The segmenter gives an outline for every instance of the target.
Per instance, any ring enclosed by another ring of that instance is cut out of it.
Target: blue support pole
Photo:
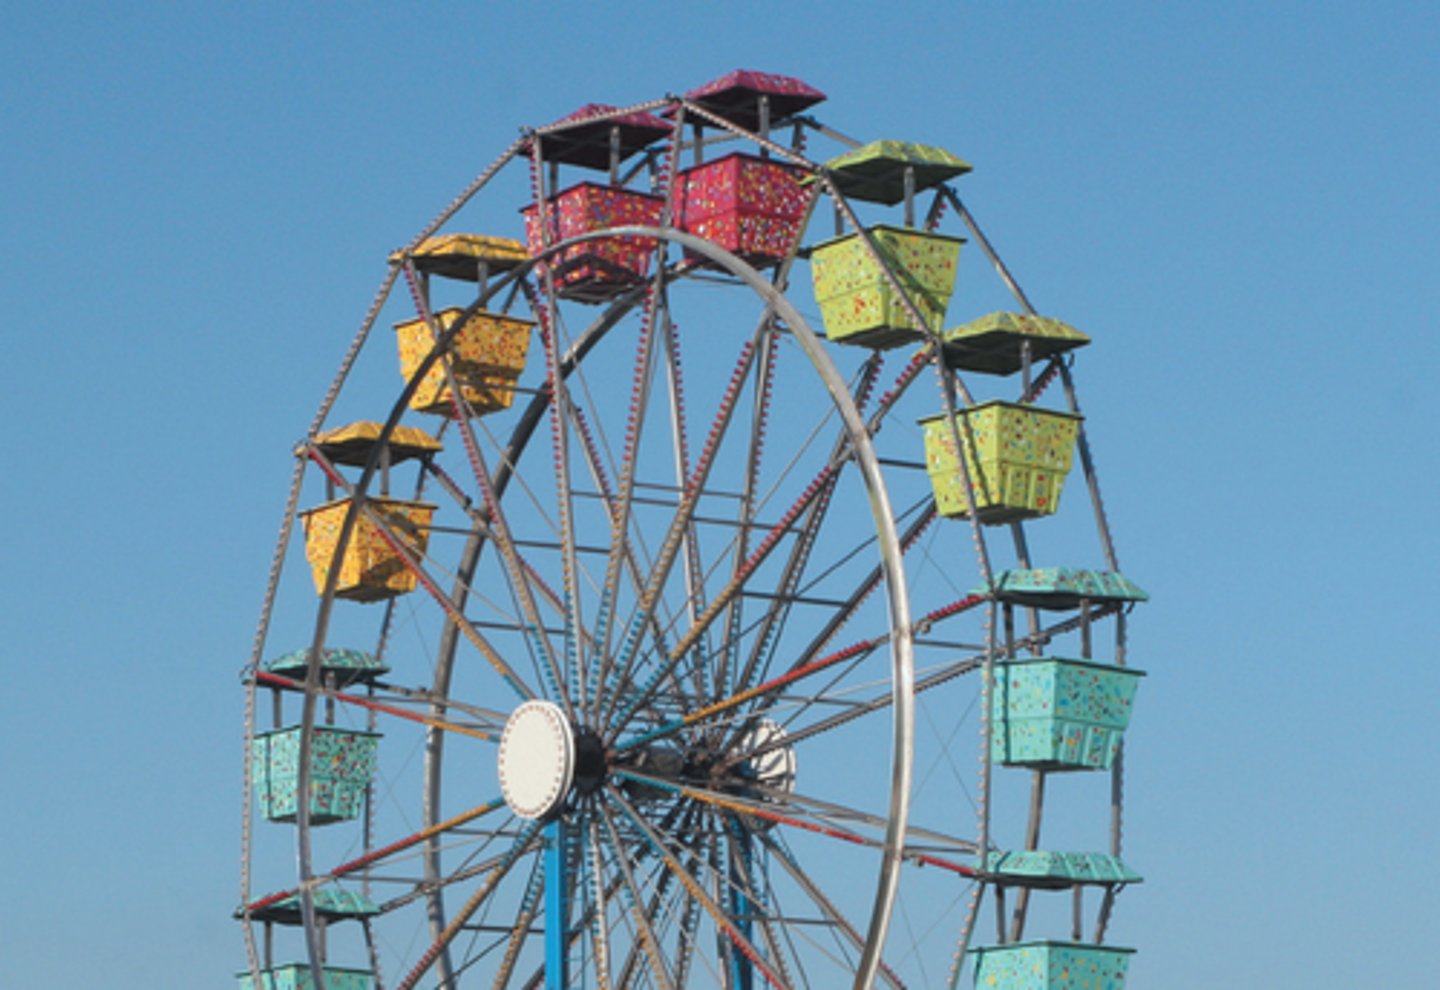
[[[544,906],[545,928],[545,990],[568,990],[568,941],[567,936],[569,905],[563,819],[557,818],[544,827],[544,858],[545,880]]]
[[[728,815],[732,840],[729,870],[730,880],[730,909],[733,920],[737,928],[747,941],[753,944],[753,904],[745,892],[751,872],[753,847],[748,832],[738,819]],[[732,946],[730,954],[731,962],[730,990],[753,990],[753,962],[736,947]]]

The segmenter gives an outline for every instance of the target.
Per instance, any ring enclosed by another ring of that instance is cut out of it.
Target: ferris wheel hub
[[[577,756],[576,735],[563,710],[552,701],[531,700],[523,703],[510,715],[501,736],[498,758],[499,779],[503,797],[512,811],[521,818],[533,820],[551,817],[562,808],[576,776]]]
[[[794,750],[786,740],[786,733],[778,723],[768,718],[762,718],[742,737],[736,752],[750,754],[741,765],[746,776],[772,791],[792,793],[795,787],[797,762]]]
[[[792,747],[786,740],[786,733],[778,723],[768,718],[761,718],[739,741],[736,751],[747,755],[737,768],[748,784],[739,788],[739,793],[763,803],[775,795],[794,793],[797,761]],[[756,815],[746,815],[741,817],[749,828],[759,831],[768,830],[774,822]]]

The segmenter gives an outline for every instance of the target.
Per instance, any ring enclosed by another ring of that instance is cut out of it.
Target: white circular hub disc
[[[551,701],[530,700],[521,704],[508,719],[500,741],[498,760],[500,786],[506,803],[516,815],[525,819],[542,819],[560,808],[573,782],[575,761],[575,743],[573,733],[562,709]]]
[[[769,719],[761,718],[741,740],[738,748],[743,752],[758,749],[775,744],[774,748],[749,761],[756,780],[767,787],[789,793],[794,791],[796,770],[796,758],[792,748],[783,744],[786,734],[779,724]]]
[[[792,748],[783,744],[787,735],[779,724],[769,719],[761,718],[737,745],[740,752],[752,751],[774,744],[775,748],[749,760],[750,768],[756,781],[767,788],[789,794],[795,789],[797,761]],[[767,830],[774,822],[757,816],[743,815],[744,820],[751,829]]]

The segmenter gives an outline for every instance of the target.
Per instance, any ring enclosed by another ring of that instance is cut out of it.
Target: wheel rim
[[[605,821],[600,812],[592,808],[590,826],[601,836],[602,844],[614,841],[617,836],[624,835],[627,841],[633,844],[635,835],[642,835],[645,822],[644,806],[661,807],[659,792],[664,788],[653,780],[645,783],[642,779],[655,764],[664,762],[664,754],[668,752],[673,760],[684,754],[684,761],[693,764],[698,750],[694,742],[689,746],[667,746],[667,741],[692,730],[673,731],[662,740],[659,736],[644,745],[626,745],[633,742],[634,733],[613,725],[609,727],[609,743],[623,747],[624,755],[620,757],[620,764],[613,769],[611,783],[618,778],[626,781],[625,786],[642,795],[644,799],[627,809],[628,813],[641,819],[616,822],[611,811],[611,820]],[[908,771],[910,725],[905,719],[908,706],[903,702],[908,692],[907,681],[910,666],[907,646],[909,637],[908,624],[905,620],[908,606],[901,583],[900,590],[892,594],[876,594],[882,600],[890,597],[892,606],[900,611],[902,621],[898,623],[899,633],[893,636],[894,628],[887,629],[886,637],[895,642],[894,661],[907,673],[896,682],[897,687],[892,690],[892,697],[897,691],[902,698],[902,704],[888,706],[898,717],[899,723],[894,732],[896,745],[895,760],[900,763],[901,771],[894,775],[895,784],[890,789],[888,800],[893,807],[882,808],[879,818],[893,820],[896,815],[903,816],[908,795],[905,778]],[[718,264],[724,265],[729,273],[748,284],[767,305],[788,314],[787,334],[810,334],[810,360],[819,360],[829,365],[824,349],[816,342],[800,314],[757,273],[726,253],[705,242],[675,231],[652,229],[636,229],[634,233],[674,242],[697,254],[707,254]],[[864,934],[878,928],[883,936],[883,925],[888,915],[888,899],[893,897],[895,856],[891,855],[882,870],[881,886],[890,888],[880,894],[879,909],[870,916],[851,923],[857,932]],[[897,552],[891,556],[894,562],[898,562],[898,539],[894,533],[892,516],[886,511],[887,501],[873,451],[867,450],[863,456],[869,459],[869,479],[875,486],[873,493],[865,501],[880,508],[881,522],[889,531],[883,537]],[[443,753],[445,745],[439,731],[426,749],[431,761],[427,776],[431,786],[430,794],[434,795],[440,793],[443,775]],[[729,790],[738,789],[735,774],[749,771],[747,761],[737,759],[741,754],[733,747],[733,740],[731,750],[726,755],[728,759],[735,760],[729,776],[717,787],[710,789],[709,799],[713,807],[722,807],[714,802],[721,800]],[[436,684],[448,687],[451,683],[454,649],[459,643],[459,639],[453,636],[441,650],[441,660],[437,667]],[[589,354],[591,347],[599,347],[590,341],[588,334],[602,335],[611,333],[618,322],[608,315],[596,321],[581,337],[581,342],[575,349],[576,353]],[[443,933],[446,924],[452,920],[443,905],[444,894],[437,890],[432,907],[433,927],[437,935]],[[828,380],[821,376],[827,386],[844,401],[849,401],[845,384],[833,370],[833,366],[828,367]],[[699,700],[711,704],[734,695],[734,691],[723,692],[718,684],[711,684],[708,689],[691,689],[697,692],[706,691],[705,697]],[[854,431],[852,437],[858,438],[858,446],[868,447],[868,437],[864,434],[857,411],[850,409],[848,417]],[[612,719],[619,717],[621,722],[645,715],[644,709],[624,714],[629,705],[611,704],[608,709]],[[716,743],[716,727],[727,724],[725,720],[716,719],[703,736],[704,747],[713,749]],[[522,442],[505,444],[507,451],[522,450],[537,441],[535,433],[527,433]],[[433,801],[427,804],[431,823],[443,820],[446,812]],[[766,511],[778,511],[775,505],[783,506],[787,501],[778,494],[772,493],[764,504]],[[756,683],[764,683],[766,671],[762,668],[751,671],[747,680]],[[683,563],[677,563],[670,584],[678,587],[687,579],[679,576]],[[878,961],[878,945],[884,939],[862,939],[861,950],[856,954],[864,956],[863,946],[874,943],[877,947],[872,955]],[[596,785],[586,796],[592,806],[602,800],[600,789]],[[431,862],[431,876],[437,879],[444,876],[446,869],[437,862]],[[784,611],[772,613],[770,625],[782,625],[787,617]],[[680,816],[672,808],[660,812],[660,818],[673,820]],[[699,901],[714,906],[717,900],[702,893],[696,895]],[[624,803],[626,795],[623,789],[617,793],[611,793],[610,800]],[[726,543],[725,552],[731,552],[738,546],[743,549],[744,545],[732,539]],[[736,644],[733,652],[738,654],[751,645],[749,639]],[[738,718],[742,713],[748,716],[751,710],[737,707],[731,718]],[[514,464],[522,458],[510,452],[505,459],[508,464]],[[762,374],[757,371],[743,377],[751,384]],[[788,549],[783,542],[772,553],[778,557]],[[903,829],[903,817],[895,822],[894,831],[898,835]],[[751,823],[771,822],[773,820],[750,815]],[[562,694],[575,693],[573,684],[561,689]],[[585,727],[596,732],[606,728],[598,724]],[[533,415],[533,409],[527,418],[533,423],[538,423],[540,418]],[[525,542],[523,538],[511,533],[511,542]],[[678,778],[673,777],[665,782],[672,786],[678,786]],[[692,696],[690,708],[700,707],[699,702]],[[562,360],[562,367],[574,367],[575,363]],[[451,972],[463,967],[450,961]],[[734,931],[728,933],[732,941],[738,941]],[[546,400],[542,397],[533,401],[543,405]],[[858,969],[865,970],[866,964],[862,959]],[[562,251],[567,245],[559,245],[553,251]],[[683,681],[689,674],[677,677],[677,681]],[[588,428],[594,430],[598,424],[591,423]],[[632,674],[627,671],[622,676],[629,678]],[[771,978],[777,977],[778,973],[770,972]],[[672,616],[670,624],[675,624],[677,620]],[[690,798],[693,803],[704,799]],[[502,480],[497,478],[496,483],[498,488]],[[643,524],[635,523],[638,528],[643,529]],[[492,550],[492,557],[500,552]],[[584,827],[572,823],[573,828]],[[824,439],[832,440],[828,433]],[[789,361],[793,362],[797,359],[792,356]],[[753,794],[748,800],[756,800]],[[813,813],[806,811],[807,818]],[[767,575],[766,580],[774,580]],[[712,754],[710,760],[716,762]],[[734,812],[722,812],[728,815]],[[763,966],[763,957],[759,964]]]
[[[598,311],[563,300],[548,276],[525,277],[586,237],[565,241],[484,293],[471,309],[497,303],[504,287],[525,285],[540,334],[532,354],[531,399],[504,415],[450,422],[442,473],[422,474],[427,495],[445,503],[425,555],[413,562],[432,601],[408,617],[387,604],[377,652],[399,656],[400,626],[441,630],[433,664],[410,690],[390,681],[373,690],[383,704],[423,716],[405,768],[380,776],[410,788],[411,825],[397,829],[378,784],[367,807],[359,858],[300,806],[298,903],[314,980],[339,952],[315,892],[336,881],[390,892],[362,927],[367,954],[388,985],[535,985],[558,964],[542,942],[554,930],[566,960],[582,959],[594,985],[809,985],[933,983],[936,975],[885,952],[902,859],[972,880],[989,830],[988,740],[973,795],[978,840],[929,794],[920,828],[909,813],[916,691],[935,698],[963,679],[968,705],[942,704],[983,734],[989,666],[996,657],[996,608],[970,580],[914,591],[904,562],[935,518],[909,424],[941,402],[910,399],[929,355],[870,353],[821,343],[783,289],[794,248],[772,281],[709,242],[670,228],[627,227],[590,236],[655,238],[671,256],[662,276],[621,293]],[[538,698],[566,723],[555,744],[567,752],[558,792],[507,802],[494,747],[462,736],[493,735]],[[301,791],[334,694],[318,674],[324,646],[357,627],[331,628],[334,585],[321,596],[308,673],[302,687]],[[928,640],[917,683],[913,639],[964,614],[981,617],[979,631]],[[561,900],[547,901],[546,844],[574,882]],[[748,323],[703,298],[708,290],[746,299]],[[405,404],[427,369],[422,366],[394,406],[382,438],[410,414]],[[373,458],[349,491],[364,502],[379,475]],[[962,949],[973,924],[978,888],[959,926]],[[958,380],[941,371],[943,405],[952,405]],[[987,583],[985,534],[970,525]],[[783,424],[766,408],[777,394],[785,397]],[[523,292],[496,308],[523,310]],[[577,309],[600,315],[570,324]]]

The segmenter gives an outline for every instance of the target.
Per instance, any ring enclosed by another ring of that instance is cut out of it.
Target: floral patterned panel
[[[984,990],[1123,990],[1130,957],[1134,950],[1115,947],[1047,941],[970,949],[975,965],[975,986]]]
[[[942,415],[924,420],[926,463],[940,514],[949,517],[963,517],[968,511],[964,483],[954,445],[954,433],[958,433],[966,455],[965,466],[973,486],[977,512],[982,523],[993,524],[1052,514],[1056,511],[1064,481],[1070,469],[1081,419],[1076,415],[998,401],[985,403],[963,411],[957,415],[957,430],[952,431]]]
[[[377,523],[363,513],[357,520],[341,561],[335,593],[338,597],[360,601],[378,601],[413,591],[416,586],[415,574],[385,538]],[[302,513],[307,555],[318,594],[322,594],[334,563],[339,537],[350,503],[350,499],[342,499]],[[423,556],[428,545],[429,526],[436,507],[428,503],[377,498],[369,500],[369,506],[385,521],[387,533],[416,556]]]
[[[451,339],[450,358],[451,370],[472,413],[481,415],[507,408],[512,404],[518,379],[525,369],[533,322],[480,310]],[[396,325],[401,375],[407,382],[432,350],[434,338],[426,322],[418,319]],[[455,407],[443,365],[437,361],[428,370],[410,401],[411,408],[425,412],[452,415]],[[447,309],[434,314],[437,326],[443,332],[451,327],[461,315],[460,309]]]
[[[796,169],[778,162],[738,153],[683,171],[678,178],[677,228],[699,235],[759,266],[786,258],[799,238],[809,196],[797,179]]]
[[[923,335],[858,233],[817,245],[810,259],[815,298],[820,309],[829,340],[885,348],[916,340]],[[869,230],[881,257],[932,329],[940,330],[954,287],[962,239],[899,227],[877,226]]]
[[[1140,672],[1132,669],[1065,659],[1037,659],[996,664],[996,682],[992,698],[992,758],[1007,765],[1038,766],[1054,769],[1102,769],[1111,767],[1130,717]]]
[[[653,238],[616,236],[596,238],[567,247],[559,255],[536,267],[537,277],[541,277],[551,268],[558,288],[583,301],[591,295],[597,300],[641,282],[648,276],[650,263],[658,242]],[[576,236],[626,225],[656,226],[660,222],[664,199],[631,190],[582,182],[547,201],[548,243],[552,245]],[[538,208],[533,204],[524,210],[527,245],[532,257],[540,255],[547,243]]]
[[[373,733],[348,731],[318,725],[312,737],[309,813],[312,824],[326,824],[356,818],[362,810],[366,792],[374,771],[379,736]],[[298,797],[301,729],[297,726],[255,736],[252,745],[253,766],[252,773],[260,815],[273,821],[295,821],[298,813]]]

